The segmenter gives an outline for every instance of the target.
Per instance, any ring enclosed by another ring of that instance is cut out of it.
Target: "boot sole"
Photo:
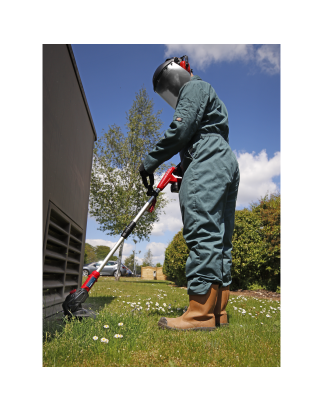
[[[159,320],[158,325],[160,328],[165,329],[180,331],[191,331],[189,330],[196,331],[211,331],[216,330],[216,327],[197,327],[184,329],[172,327],[168,326],[166,322],[161,320]]]

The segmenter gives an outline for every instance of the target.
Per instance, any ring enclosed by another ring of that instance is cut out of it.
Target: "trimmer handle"
[[[170,183],[174,183],[178,182],[182,180],[182,178],[173,176],[173,174],[172,174],[176,169],[176,167],[172,167],[168,169],[158,185],[157,188],[158,189],[161,191]]]

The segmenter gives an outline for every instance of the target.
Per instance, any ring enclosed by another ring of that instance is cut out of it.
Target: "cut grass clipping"
[[[139,278],[122,278],[117,282],[111,278],[99,278],[83,307],[97,311],[97,319],[91,319],[64,321],[61,313],[55,317],[44,320],[43,331],[43,367],[98,367],[103,366],[178,367],[271,367],[280,366],[280,301],[268,300],[251,297],[231,296],[227,308],[230,325],[211,332],[172,331],[159,329],[157,325],[158,319],[163,316],[176,317],[182,314],[188,304],[187,290],[171,286],[168,281],[146,281]]]

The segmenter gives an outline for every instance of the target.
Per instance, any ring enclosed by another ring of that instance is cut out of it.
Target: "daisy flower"
[[[93,336],[93,340],[96,340],[94,341],[98,340],[98,337],[97,336]]]
[[[117,324],[119,325],[117,326],[123,326],[123,323],[121,322]]]
[[[104,328],[107,329],[109,328],[109,325],[104,325]]]

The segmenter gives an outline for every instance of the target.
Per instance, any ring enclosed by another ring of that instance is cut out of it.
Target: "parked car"
[[[108,261],[104,267],[101,271],[101,276],[114,276],[117,274],[117,270],[118,262],[116,261]],[[83,266],[83,276],[87,276],[90,274],[100,266],[102,262],[94,262]],[[122,276],[126,275],[127,271],[126,267],[125,267],[122,263],[120,269]]]

